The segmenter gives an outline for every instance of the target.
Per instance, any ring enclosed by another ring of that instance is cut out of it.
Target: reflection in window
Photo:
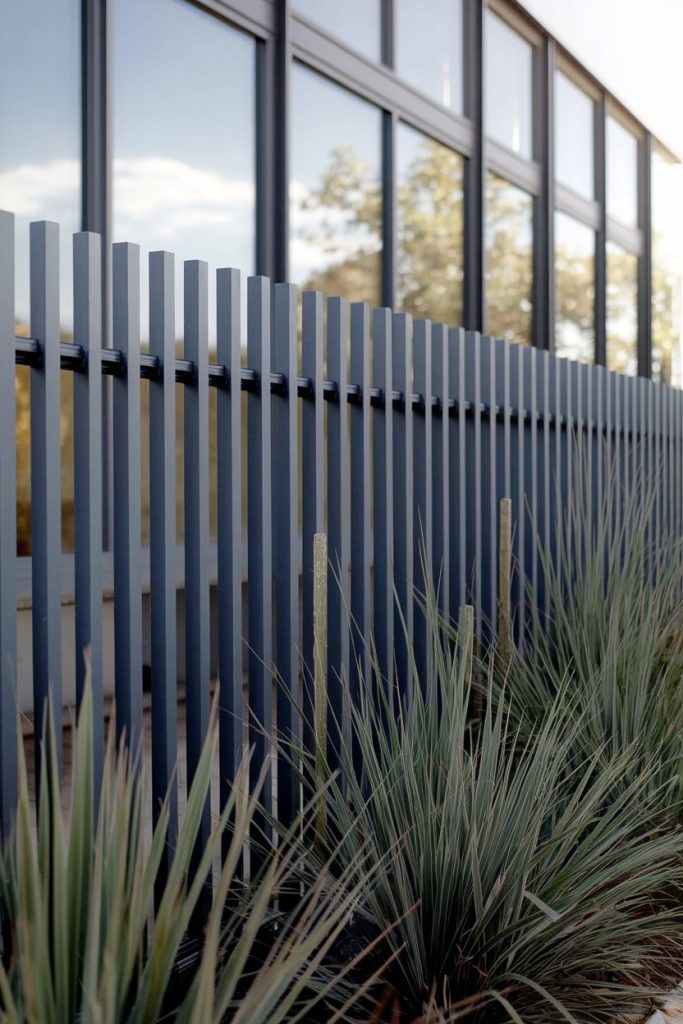
[[[463,13],[462,0],[396,0],[396,71],[403,78],[433,99],[460,114],[463,108]]]
[[[679,386],[683,385],[683,327],[681,315],[681,303],[683,295],[683,283],[680,252],[680,233],[682,225],[672,215],[672,211],[678,210],[683,183],[683,169],[680,164],[670,163],[655,150],[652,156],[652,375],[654,379]]]
[[[558,211],[555,216],[555,279],[556,301],[556,331],[555,348],[558,355],[584,362],[594,362],[594,277],[595,235],[593,229]]]
[[[485,30],[485,122],[487,135],[525,158],[532,158],[532,81],[533,47],[496,15],[487,10]]]
[[[450,149],[401,123],[397,136],[397,304],[415,317],[427,317],[435,321],[456,325],[462,322],[463,233],[463,159]]]
[[[29,335],[29,222],[47,219],[59,222],[61,229],[60,307],[62,340],[72,341],[72,235],[81,228],[81,133],[80,0],[53,0],[49,5],[39,0],[24,0],[3,5],[0,43],[0,127],[0,207],[16,214],[16,334]],[[30,372],[25,368],[17,368],[17,550],[20,555],[30,555]],[[73,551],[73,457],[72,382],[70,373],[62,374],[61,400],[62,494],[62,546],[65,551]]]
[[[486,269],[485,278],[487,333],[496,337],[527,344],[531,342],[532,322],[532,263],[533,241],[532,222],[533,204],[531,196],[491,172],[487,178],[486,201]]]
[[[215,267],[234,266],[253,274],[255,253],[255,40],[183,0],[118,0],[114,8],[114,162],[113,171],[114,239],[141,242],[141,320],[143,340],[148,336],[148,251],[164,249],[176,254],[176,335],[181,349],[183,317],[182,289],[184,260],[199,258],[209,261],[210,341],[215,344]],[[143,381],[141,392],[143,483],[143,543],[149,542],[149,509],[148,385]],[[178,481],[183,481],[183,388],[177,387],[176,447]],[[182,486],[178,486],[177,537],[182,540],[184,521]],[[215,530],[215,482],[212,478],[211,513]],[[212,439],[214,435],[215,400],[211,398]],[[154,39],[154,59],[150,61],[149,40]]]
[[[637,375],[637,308],[638,286],[638,258],[613,242],[607,242],[607,300],[606,315],[607,368],[632,375]]]
[[[637,226],[638,219],[637,196],[637,178],[638,146],[636,137],[612,116],[606,118],[606,135],[607,207],[608,215],[626,225]]]
[[[329,295],[339,295],[351,300],[379,304],[381,289],[381,228],[382,206],[380,164],[380,111],[301,65],[295,64],[292,76],[292,123],[290,201],[290,259],[292,279],[304,289],[318,289]]]
[[[594,193],[593,137],[594,125],[594,105],[592,99],[562,72],[557,71],[555,84],[556,168],[557,180],[587,198],[593,198]]]
[[[373,60],[379,61],[381,57],[381,12],[379,0],[344,0],[343,4],[335,0],[292,0],[294,10],[319,25],[326,31]]]

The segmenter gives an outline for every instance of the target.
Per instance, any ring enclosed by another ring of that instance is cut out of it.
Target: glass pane
[[[72,234],[81,228],[81,125],[80,0],[10,0],[3,4],[0,40],[0,95],[6,99],[0,105],[0,208],[16,213],[16,334],[29,335],[29,222],[46,219],[57,221],[61,226],[60,308],[62,340],[73,340]],[[25,368],[16,369],[18,434],[17,441],[17,550],[20,555],[30,555],[30,372]],[[62,374],[61,436],[62,458],[62,542],[64,550],[73,551],[73,439],[71,373]]]
[[[119,0],[115,5],[113,224],[114,240],[139,242],[143,248],[142,331],[146,338],[148,319],[146,300],[147,251],[165,249],[176,254],[177,324],[182,325],[182,261],[199,258],[209,262],[212,309],[209,322],[215,336],[215,266],[238,266],[246,275],[254,270],[255,238],[255,40],[183,0]],[[150,60],[149,39],[155,39],[155,60]]]
[[[652,158],[652,377],[679,386],[683,385],[683,324],[681,314],[681,305],[683,298],[683,271],[680,242],[683,220],[680,213],[674,217],[671,212],[680,210],[680,196],[683,191],[683,166],[670,163],[655,151]]]
[[[463,239],[463,159],[455,152],[406,125],[400,124],[397,136],[397,303],[400,308],[416,317],[427,317],[435,321],[457,326],[462,321]]]
[[[487,178],[486,201],[486,229],[485,233],[486,253],[486,301],[487,333],[496,337],[527,344],[531,342],[532,325],[533,235],[532,226],[533,204],[531,196],[491,172]]]
[[[487,135],[525,158],[532,158],[532,83],[533,47],[503,21],[487,10],[485,29],[485,119]]]
[[[636,256],[611,242],[607,242],[607,320],[606,324],[607,346],[607,368],[632,375],[637,375],[637,309],[638,287],[638,261]]]
[[[593,157],[594,105],[592,99],[564,74],[559,71],[556,76],[555,114],[556,136],[556,175],[558,180],[586,198],[594,198],[594,168]]]
[[[148,338],[148,251],[163,249],[176,253],[176,334],[178,351],[182,346],[183,318],[183,261],[198,258],[209,262],[209,316],[210,346],[215,347],[215,267],[234,266],[243,270],[243,279],[255,269],[255,154],[256,150],[255,75],[256,44],[253,38],[183,0],[118,0],[114,7],[114,158],[113,173],[114,241],[126,240],[141,243],[141,326],[143,342]],[[148,386],[144,381],[141,390],[141,417],[143,473],[143,544],[149,541],[149,401]],[[183,387],[178,385],[176,430],[177,512],[177,537],[181,543],[185,521],[182,500],[183,446]],[[211,518],[215,530],[215,481],[212,475]],[[211,436],[215,428],[215,401],[211,401]],[[154,40],[154,60],[150,60],[150,39]]]
[[[373,60],[381,60],[381,15],[380,0],[344,0],[343,4],[335,0],[293,0],[294,10],[319,25],[326,31]]]
[[[584,362],[594,362],[594,279],[595,235],[592,229],[561,212],[556,212],[555,220],[556,351],[558,355]]]
[[[292,120],[290,206],[290,255],[292,280],[303,288],[320,290],[329,295],[340,295],[352,300],[379,304],[381,291],[381,224],[382,210],[380,137],[381,123],[379,110],[299,64],[294,64],[292,78]]]
[[[463,0],[396,0],[396,70],[399,75],[436,101],[459,113],[463,111]]]
[[[629,226],[637,226],[638,220],[637,197],[637,166],[638,148],[636,138],[622,124],[609,115],[606,120],[607,174],[607,209],[608,215]]]

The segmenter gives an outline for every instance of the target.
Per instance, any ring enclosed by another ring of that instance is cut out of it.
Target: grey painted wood
[[[523,516],[525,534],[526,578],[531,587],[532,593],[538,593],[538,529],[539,525],[538,508],[538,389],[537,375],[538,354],[534,349],[522,348],[524,409],[526,413],[524,434],[525,438],[525,496]],[[527,629],[535,626],[535,620],[531,608],[526,608],[525,625]]]
[[[57,709],[62,706],[61,546],[61,457],[59,260],[59,227],[52,222],[37,222],[30,225],[30,311],[31,335],[39,343],[42,360],[31,372],[31,491],[33,693],[36,736],[43,736],[46,703],[49,695]],[[36,743],[36,777],[40,779],[41,745]],[[61,766],[61,731],[57,731],[57,763]]]
[[[300,739],[300,730],[295,708],[300,705],[299,684],[299,564],[300,560],[299,545],[298,404],[296,385],[298,372],[297,317],[297,290],[292,284],[277,284],[274,292],[275,312],[272,345],[272,370],[285,375],[287,385],[281,393],[273,397],[272,418],[273,488],[274,517],[273,522],[273,577],[276,613],[276,662],[279,678],[277,694],[277,733],[287,745]],[[278,763],[277,783],[278,817],[283,824],[291,825],[299,809],[300,798],[296,774],[283,757]]]
[[[271,751],[273,689],[272,576],[272,486],[271,463],[270,320],[270,280],[264,277],[249,277],[248,282],[248,320],[247,353],[249,364],[258,374],[259,387],[248,393],[247,504],[249,520],[248,543],[248,571],[249,647],[248,666],[249,696],[251,715],[249,736],[254,752],[251,762],[251,785],[255,787]],[[266,770],[261,799],[266,814],[272,811],[272,773]],[[269,832],[264,819],[260,814],[256,822],[257,827]]]
[[[0,210],[0,439],[0,573],[0,837],[8,838],[14,816],[17,794],[17,730],[16,726],[17,704],[17,633],[16,614],[17,592],[16,563],[17,538],[16,531],[16,410],[15,377],[15,248],[14,215]]]
[[[511,488],[512,508],[513,554],[516,563],[512,573],[512,601],[514,612],[513,633],[518,643],[521,638],[521,632],[525,618],[524,580],[525,560],[525,439],[524,408],[524,389],[522,349],[514,344],[510,346],[510,400],[517,413],[511,441]]]
[[[301,416],[302,443],[302,657],[304,668],[304,737],[306,748],[313,751],[313,644],[314,534],[324,531],[324,479],[323,332],[323,298],[321,292],[305,292],[302,296],[302,374],[312,382],[312,395],[303,401]]]
[[[394,576],[396,597],[394,629],[396,680],[399,691],[410,707],[412,700],[408,644],[412,645],[414,633],[413,571],[414,561],[413,500],[413,414],[412,405],[413,383],[412,377],[413,367],[412,351],[413,345],[413,330],[412,319],[408,314],[394,313],[392,328],[392,371],[393,389],[402,395],[401,407],[394,416],[393,431],[393,485]]]
[[[465,332],[461,329],[453,329],[448,332],[451,349],[450,367],[451,371],[450,389],[457,406],[457,415],[454,421],[456,429],[455,442],[452,446],[454,465],[451,474],[452,489],[451,494],[451,507],[457,511],[457,531],[455,569],[453,579],[456,589],[451,603],[454,612],[467,602],[467,556],[466,467],[467,463],[466,430]]]
[[[433,538],[433,501],[431,477],[434,471],[433,456],[432,378],[431,323],[428,319],[415,320],[413,336],[413,390],[423,399],[422,408],[413,414],[413,448],[414,470],[413,506],[413,576],[415,591],[414,614],[414,653],[418,679],[424,679],[427,666],[427,621],[421,606],[427,589],[427,580],[432,578]]]
[[[449,479],[450,467],[449,352],[448,329],[442,324],[433,324],[432,329],[432,377],[433,391],[438,401],[439,411],[435,419],[433,429],[433,469],[430,473],[432,490],[433,512],[433,558],[434,576],[440,610],[447,621],[451,616],[450,598],[451,590],[450,582],[451,564],[450,552],[451,538],[450,495]]]
[[[194,366],[192,380],[184,387],[184,439],[185,645],[186,737],[188,786],[193,780],[208,731],[210,706],[210,587],[209,564],[209,416],[208,361],[209,330],[208,319],[208,264],[194,259],[184,263],[184,355]],[[202,851],[210,836],[210,804],[207,799],[199,831],[197,849]]]
[[[86,678],[85,650],[89,649],[90,680],[93,698],[93,742],[95,772],[100,776],[104,750],[104,725],[102,639],[102,478],[102,389],[101,366],[102,331],[102,277],[100,236],[93,233],[79,233],[74,236],[73,249],[74,313],[74,343],[82,346],[88,357],[83,371],[74,375],[73,387],[74,419],[74,521],[76,542],[74,554],[75,596],[75,652],[77,701],[81,701]]]
[[[388,688],[394,677],[394,610],[393,565],[394,536],[393,529],[393,426],[394,422],[392,398],[393,377],[392,330],[392,318],[391,309],[376,309],[373,316],[373,385],[382,391],[382,401],[373,412],[373,575],[374,638],[380,675]]]
[[[176,401],[174,365],[176,332],[175,319],[174,256],[166,252],[154,252],[149,254],[149,351],[160,360],[160,377],[149,381],[150,551],[150,581],[153,797],[155,803],[170,786],[176,758],[177,656],[176,638],[177,624],[176,593]],[[137,691],[130,696],[134,735],[139,735],[140,697]],[[175,793],[172,824],[175,829]]]
[[[114,509],[114,622],[115,645],[115,693],[118,729],[137,742],[141,734],[142,712],[142,623],[140,374],[139,247],[126,242],[113,245],[113,344],[123,355],[124,373],[114,377],[112,388]],[[154,815],[158,813],[159,801],[166,793],[166,775],[155,772],[153,755],[152,781]]]
[[[243,737],[243,707],[242,684],[243,656],[242,585],[242,467],[243,448],[240,379],[241,355],[241,288],[240,271],[229,268],[217,269],[217,358],[228,370],[228,386],[218,390],[216,399],[217,574],[218,596],[218,663],[220,690],[219,711],[219,754],[221,806],[225,806],[242,757]]]
[[[483,640],[495,635],[497,626],[497,558],[498,548],[497,525],[498,519],[497,488],[497,478],[496,379],[495,357],[492,338],[482,337],[480,343],[481,403],[482,409],[481,440],[482,543],[481,580]]]
[[[342,730],[345,724],[346,712],[344,706],[342,680],[348,683],[350,663],[349,592],[350,536],[350,481],[349,406],[346,398],[348,377],[348,305],[344,299],[329,298],[327,309],[327,369],[329,377],[337,384],[337,400],[329,403],[327,420],[328,464],[327,480],[328,522],[328,696],[329,704],[328,727],[328,755],[331,771],[337,771]]]
[[[372,417],[370,397],[370,313],[366,303],[355,303],[351,305],[350,383],[361,388],[360,401],[350,407],[350,445],[351,465],[350,472],[352,496],[350,530],[352,654],[351,669],[352,694],[357,699],[362,681],[370,681],[370,642],[372,606],[371,580],[372,540],[371,504],[372,496]]]
[[[466,567],[467,600],[475,606],[475,631],[481,637],[482,559],[482,463],[481,434],[481,374],[480,335],[475,332],[465,332],[465,400],[469,403],[470,413],[465,422],[466,442],[466,514],[467,518]]]

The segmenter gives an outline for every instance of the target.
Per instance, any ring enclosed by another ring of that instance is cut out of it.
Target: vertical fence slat
[[[465,378],[466,386],[465,399],[469,406],[469,415],[466,422],[466,501],[467,533],[466,550],[467,554],[466,573],[469,599],[474,606],[476,636],[481,637],[482,559],[482,516],[481,377],[480,336],[474,332],[465,332]]]
[[[313,688],[314,660],[313,612],[314,582],[314,535],[324,531],[324,454],[323,450],[324,428],[323,384],[323,298],[321,292],[305,292],[302,296],[302,375],[312,381],[313,395],[304,401],[301,414],[302,447],[302,655],[304,666],[304,737],[306,749],[312,752],[314,748],[314,711]]]
[[[525,558],[525,435],[524,384],[522,350],[518,345],[510,345],[510,400],[516,411],[516,427],[512,441],[512,468],[511,477],[513,520],[512,527],[514,536],[513,547],[516,557],[516,568],[512,575],[513,604],[515,616],[513,630],[518,642],[522,639],[525,619],[524,574],[526,565]]]
[[[623,375],[620,382],[622,394],[621,403],[623,426],[623,462],[624,500],[627,506],[631,495],[631,450],[632,442],[631,419],[631,406],[629,384],[632,378]]]
[[[434,471],[432,449],[433,445],[432,390],[431,321],[422,319],[415,321],[413,338],[414,390],[423,398],[423,409],[413,416],[413,449],[414,471],[413,514],[413,578],[415,587],[414,618],[414,649],[418,678],[424,679],[427,654],[427,625],[425,616],[420,605],[427,588],[427,581],[431,573],[433,544],[431,475]]]
[[[527,427],[525,431],[525,477],[526,485],[525,506],[523,510],[523,521],[525,525],[526,576],[530,580],[532,591],[536,595],[538,584],[538,430],[539,416],[537,375],[538,371],[538,349],[525,347],[522,351],[523,363],[523,375],[524,407],[527,412]],[[528,609],[527,623],[533,622],[532,610]]]
[[[341,679],[348,681],[350,661],[349,601],[348,570],[350,559],[350,484],[349,409],[347,398],[348,360],[348,305],[344,299],[329,298],[327,309],[327,373],[337,386],[337,400],[328,404],[328,543],[329,561],[328,584],[328,633],[329,760],[331,771],[338,767],[340,731],[344,723],[344,714]]]
[[[447,328],[440,323],[432,326],[432,377],[434,393],[440,404],[440,413],[433,428],[433,470],[431,474],[433,492],[433,563],[436,584],[438,588],[438,602],[440,610],[446,620],[450,618],[450,547],[451,531],[449,474],[450,470],[450,441],[449,378],[449,348]]]
[[[15,810],[17,793],[17,731],[16,727],[17,673],[17,631],[16,614],[17,592],[16,566],[16,416],[15,371],[15,308],[14,217],[9,212],[0,211],[0,439],[0,576],[0,837],[8,838]]]
[[[273,693],[272,662],[272,509],[271,450],[270,333],[270,280],[264,277],[250,277],[248,281],[248,327],[247,356],[249,364],[258,374],[259,387],[248,394],[248,511],[249,519],[248,552],[249,664],[250,742],[254,750],[251,766],[251,787],[256,785],[270,751]],[[266,814],[272,810],[272,774],[267,771],[261,793],[261,800]],[[266,829],[265,819],[259,814],[257,828]]]
[[[76,541],[74,553],[75,588],[75,651],[77,700],[80,704],[86,677],[85,649],[89,647],[90,679],[94,706],[93,741],[95,772],[99,776],[103,759],[104,731],[102,636],[102,388],[101,370],[102,316],[101,238],[94,233],[79,233],[74,236],[73,260],[74,300],[74,343],[82,345],[87,354],[85,371],[75,374],[73,385],[74,447],[74,520]]]
[[[413,332],[411,316],[405,314],[393,314],[392,356],[393,360],[393,388],[402,394],[402,408],[394,418],[393,438],[394,574],[397,602],[394,631],[397,683],[401,694],[411,703],[408,652],[407,644],[412,643],[414,634],[413,601],[413,457],[412,363]]]
[[[204,261],[192,260],[184,263],[184,357],[195,365],[192,380],[184,388],[185,607],[185,665],[187,776],[189,787],[194,777],[208,730],[210,702],[210,590],[209,555],[209,404],[208,381],[208,266]],[[197,851],[201,852],[209,841],[210,827],[210,802],[207,798],[198,835]]]
[[[228,368],[228,387],[219,389],[216,400],[217,567],[218,581],[218,662],[220,686],[219,725],[219,753],[221,806],[225,805],[241,760],[243,744],[243,631],[242,585],[242,434],[240,370],[241,361],[241,279],[239,270],[221,267],[217,272],[217,357],[220,363]]]
[[[511,437],[509,379],[509,343],[506,339],[492,341],[495,379],[494,401],[499,411],[495,419],[496,477],[495,501],[496,507],[496,522],[501,499],[511,497]],[[499,546],[497,536],[494,540],[496,567],[496,587],[493,597],[495,603],[497,620],[499,595],[498,571]]]
[[[541,510],[539,527],[543,556],[547,558],[550,551],[550,506],[551,484],[551,408],[550,391],[552,374],[550,369],[556,357],[549,352],[545,351],[539,354],[540,363],[539,384],[540,408],[542,416],[542,459],[539,464],[541,468],[541,493],[540,498]],[[539,592],[541,599],[541,612],[545,612],[545,590],[543,584],[544,576],[539,552],[537,563],[538,578],[541,582],[539,586]]]
[[[482,553],[481,574],[481,585],[483,620],[483,639],[487,640],[497,632],[497,566],[498,539],[497,535],[498,505],[496,498],[497,485],[496,412],[496,388],[494,344],[490,337],[482,337],[480,343],[481,403],[484,419],[481,428]]]
[[[592,377],[594,394],[595,425],[594,479],[595,483],[593,515],[596,525],[602,512],[604,497],[604,481],[605,439],[604,432],[605,428],[604,399],[605,390],[604,383],[606,369],[602,366],[596,366]]]
[[[46,699],[50,694],[56,710],[62,707],[61,633],[61,478],[59,252],[59,229],[55,223],[38,221],[30,226],[30,307],[31,333],[41,347],[41,364],[31,370],[31,489],[33,676],[35,736],[40,738],[43,732]],[[36,778],[40,779],[41,745],[36,743]],[[60,767],[62,746],[61,730],[57,730],[57,759]]]
[[[372,456],[371,437],[369,309],[365,303],[354,303],[351,307],[350,373],[351,383],[361,386],[361,400],[350,408],[350,435],[352,492],[351,515],[351,605],[353,652],[352,675],[352,693],[356,698],[362,680],[368,680],[370,667],[371,567],[371,486]]]
[[[275,311],[272,350],[272,370],[285,375],[287,383],[283,391],[273,398],[272,417],[273,491],[277,512],[273,520],[273,537],[274,551],[273,576],[276,606],[276,661],[279,677],[277,693],[277,730],[284,743],[289,744],[298,739],[298,724],[294,710],[299,701],[299,629],[298,468],[298,409],[297,386],[298,364],[297,333],[297,291],[294,285],[277,284],[274,291]],[[295,773],[284,758],[279,758],[277,775],[277,811],[280,822],[287,826],[292,823],[299,808],[299,792]]]
[[[176,529],[176,435],[175,318],[174,256],[162,251],[149,254],[149,351],[159,359],[160,376],[149,381],[150,582],[153,800],[156,804],[169,788],[173,775],[176,753],[177,688]],[[131,735],[137,738],[140,728],[140,694],[137,686],[130,696]],[[172,792],[172,829],[176,826],[176,795]]]
[[[391,311],[387,308],[375,310],[373,328],[373,383],[382,391],[383,401],[374,411],[373,420],[373,539],[374,637],[380,674],[390,688],[393,677],[394,645],[393,537],[393,516],[392,511],[393,477],[392,324]]]
[[[452,329],[449,333],[451,352],[449,389],[457,404],[457,412],[454,422],[456,429],[456,443],[452,444],[453,468],[450,475],[451,481],[451,506],[457,516],[457,542],[455,546],[454,572],[451,583],[455,586],[451,603],[454,612],[467,602],[467,514],[466,499],[467,495],[466,476],[467,455],[466,436],[467,419],[466,402],[465,357],[465,332],[461,329]]]
[[[113,248],[113,343],[123,354],[125,374],[114,378],[112,392],[114,507],[114,623],[115,653],[115,694],[118,730],[125,730],[128,737],[141,735],[142,651],[141,510],[140,367],[139,248],[127,243],[116,243]],[[160,776],[153,748],[152,778],[154,815],[158,813],[159,801],[164,797],[167,786],[164,774]]]

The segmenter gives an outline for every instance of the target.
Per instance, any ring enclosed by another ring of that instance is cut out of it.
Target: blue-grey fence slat
[[[350,661],[349,597],[348,570],[350,555],[350,463],[348,405],[346,399],[348,375],[348,305],[344,299],[330,298],[327,307],[327,372],[337,386],[336,401],[330,403],[327,414],[328,487],[327,491],[328,511],[327,520],[329,570],[328,595],[328,687],[329,703],[328,726],[328,758],[330,769],[335,772],[338,767],[341,736],[345,715],[342,697],[343,689],[342,680],[348,681]]]
[[[373,384],[382,397],[382,403],[376,406],[373,417],[373,568],[374,638],[381,681],[386,683],[390,696],[393,695],[394,663],[394,601],[393,578],[394,539],[393,500],[393,426],[394,422],[393,391],[392,314],[388,309],[375,310],[373,321]]]
[[[256,372],[257,380],[248,395],[248,445],[247,504],[249,521],[248,538],[248,572],[251,585],[248,590],[248,682],[250,707],[253,715],[250,721],[250,743],[255,753],[250,764],[252,786],[263,775],[261,801],[267,815],[272,809],[272,773],[265,763],[271,752],[268,737],[271,732],[273,698],[272,541],[271,410],[270,371],[271,318],[270,281],[264,277],[249,277],[247,284],[247,306],[248,318],[247,357],[250,365]],[[258,815],[257,829],[267,830],[265,816]]]
[[[149,281],[149,352],[141,351],[139,248],[123,242],[112,250],[113,348],[103,348],[102,266],[107,266],[96,235],[81,233],[74,240],[74,344],[60,341],[58,227],[42,223],[31,226],[31,338],[15,338],[13,217],[0,213],[0,829],[8,829],[16,799],[16,698],[40,728],[47,694],[62,702],[61,655],[67,616],[61,609],[63,573],[71,558],[61,550],[61,421],[60,374],[74,373],[75,549],[72,560],[75,596],[76,696],[80,700],[85,680],[84,648],[89,647],[96,714],[98,765],[102,756],[105,702],[113,688],[118,729],[138,753],[143,736],[144,678],[150,678],[153,813],[169,793],[173,833],[177,827],[178,681],[184,678],[187,778],[191,781],[208,727],[212,683],[219,683],[219,791],[226,800],[245,750],[245,711],[248,715],[252,788],[264,773],[263,802],[288,825],[302,805],[299,777],[288,755],[273,761],[272,731],[312,751],[313,537],[328,533],[328,690],[331,700],[328,750],[333,768],[349,714],[341,679],[348,679],[355,700],[365,680],[410,705],[408,637],[413,639],[418,683],[428,669],[428,638],[421,603],[427,584],[435,585],[442,613],[454,619],[465,600],[476,602],[476,626],[482,646],[497,631],[499,501],[513,499],[513,636],[521,642],[544,616],[542,552],[557,558],[563,523],[579,492],[596,524],[606,496],[611,500],[610,532],[619,529],[634,502],[649,502],[648,541],[680,541],[683,530],[683,394],[666,387],[509,343],[356,303],[324,296],[260,278],[248,279],[246,317],[242,312],[238,270],[217,270],[216,364],[209,361],[208,265],[196,260],[184,265],[183,329],[176,331],[173,255],[151,253]],[[17,583],[15,362],[30,366],[32,555],[33,694],[27,694],[24,651],[17,652]],[[105,590],[103,482],[108,445],[113,462],[113,595]],[[149,444],[149,550],[142,548],[142,444]],[[113,375],[112,437],[103,435],[102,379]],[[178,423],[177,392],[182,393],[184,480],[176,481]],[[103,638],[113,603],[114,665],[104,663]],[[149,394],[149,437],[141,420],[141,379]],[[567,573],[579,573],[582,553],[568,549]],[[185,533],[178,543],[175,512],[181,499]],[[218,521],[214,548],[209,527],[213,498]],[[374,644],[379,672],[372,681],[369,644]],[[184,664],[180,665],[178,627],[184,624]],[[255,825],[267,837],[271,829],[267,813]],[[200,839],[210,828],[208,803]]]
[[[59,227],[52,222],[36,222],[30,227],[30,329],[40,348],[41,360],[31,371],[31,503],[33,682],[33,702],[36,735],[42,738],[46,703],[50,694],[59,708],[62,702],[61,543],[61,418],[59,272]],[[36,770],[40,780],[40,744],[36,744]],[[57,761],[61,766],[61,734],[57,733]]]
[[[184,408],[185,626],[186,745],[188,785],[192,781],[198,766],[209,723],[211,673],[210,660],[209,479],[209,407],[208,362],[209,331],[208,316],[208,264],[194,259],[184,264],[184,355],[194,366],[191,380],[184,387]],[[207,799],[198,835],[199,851],[210,837],[210,804]]]
[[[82,346],[86,354],[85,371],[75,375],[73,384],[74,446],[74,530],[78,541],[74,550],[75,588],[75,654],[77,699],[80,704],[86,680],[85,650],[89,649],[90,677],[94,706],[98,711],[93,723],[93,742],[96,773],[100,775],[104,748],[103,730],[102,575],[102,444],[101,417],[102,381],[101,377],[102,309],[101,240],[97,234],[80,233],[74,236],[73,259],[74,303],[74,343]]]
[[[149,487],[151,676],[153,801],[162,799],[171,781],[176,751],[177,682],[176,527],[176,438],[175,431],[176,409],[175,374],[171,370],[175,365],[175,262],[172,253],[154,252],[149,254],[149,351],[158,361],[158,372],[149,382]],[[141,694],[139,681],[130,696],[132,720],[130,730],[136,741],[141,729]]]
[[[0,211],[0,834],[7,836],[17,795],[17,740],[16,717],[17,682],[17,631],[16,614],[17,596],[16,551],[16,405],[15,382],[15,317],[14,216],[8,212]]]
[[[280,821],[289,826],[293,821],[299,808],[297,780],[288,760],[296,755],[292,747],[299,739],[295,708],[299,699],[299,531],[298,419],[297,379],[298,375],[297,316],[297,294],[294,285],[277,284],[274,291],[275,317],[272,352],[272,370],[283,375],[287,383],[273,399],[272,418],[273,480],[274,517],[273,522],[273,572],[276,607],[276,662],[280,678],[277,694],[277,729],[284,742],[288,744],[287,757],[281,758],[278,764],[277,810]]]
[[[220,797],[222,807],[227,800],[242,756],[244,723],[242,682],[243,660],[242,544],[242,454],[243,448],[240,380],[241,370],[241,276],[237,268],[220,268],[216,275],[217,303],[217,359],[227,370],[227,379],[216,396],[216,431],[217,582],[218,610],[219,739]],[[225,845],[230,840],[226,832]]]
[[[123,371],[114,377],[112,401],[113,433],[113,492],[115,688],[117,726],[131,738],[133,728],[141,729],[141,700],[143,665],[142,642],[141,501],[140,368],[139,285],[139,249],[127,243],[116,243],[113,248],[113,344],[122,355]],[[153,800],[154,815],[158,813],[158,799],[165,795],[168,779],[158,775],[158,761],[154,761],[152,770]],[[167,743],[162,723],[154,741],[157,746]],[[153,714],[158,714],[159,701]]]

